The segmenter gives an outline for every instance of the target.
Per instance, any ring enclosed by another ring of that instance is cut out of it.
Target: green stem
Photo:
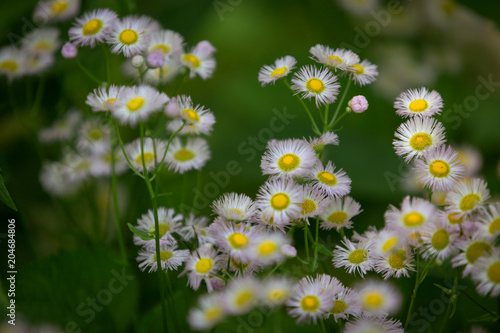
[[[344,102],[346,96],[352,83],[352,81],[350,78],[345,88],[340,100],[338,104],[335,112],[333,117],[327,127],[327,128],[331,129],[336,120],[342,106]]]
[[[269,273],[268,273],[264,279],[264,281],[268,279],[281,265],[281,263],[280,263],[276,265],[275,266]]]
[[[299,101],[305,110],[309,117],[311,121],[313,127],[313,131],[318,135],[320,135],[322,134],[317,125],[309,109],[305,103],[299,95],[295,93],[295,92],[291,87],[289,83],[285,80],[282,80],[287,87],[294,93],[294,95]]]
[[[307,232],[308,234],[308,231],[307,222],[304,222],[304,240],[306,253],[306,257],[308,264],[310,259],[309,254],[308,237]]]
[[[330,104],[327,104],[325,108],[323,123],[324,125],[323,129],[323,133],[327,132],[328,117],[329,109]]]
[[[115,132],[117,136],[122,152],[128,164],[135,174],[139,176],[139,177],[143,179],[145,178],[143,174],[139,173],[139,172],[131,162],[127,154],[121,137],[118,126],[117,122],[112,118],[111,118],[113,123],[114,123]]]
[[[171,96],[173,97],[177,95],[178,94],[180,89],[182,85],[189,73],[189,70],[185,70],[184,73],[182,73],[180,78],[175,88],[172,92]]]
[[[104,54],[105,63],[106,79],[106,87],[109,87],[110,83],[110,74],[109,59],[109,55],[105,46],[103,45],[105,44],[101,44],[101,47]]]
[[[85,74],[92,80],[96,83],[100,85],[102,82],[102,81],[95,77],[88,69],[84,67],[78,58],[78,56],[75,60],[77,64],[84,73]]]
[[[321,331],[324,333],[326,333],[326,330],[324,321],[321,317],[321,319],[319,319],[320,327],[321,327]]]
[[[445,315],[441,328],[439,332],[440,333],[442,333],[444,330],[446,326],[446,324],[450,316],[450,313],[452,309],[453,302],[454,302],[453,298],[456,297],[455,294],[455,290],[457,282],[457,279],[455,278],[454,284],[451,290],[451,294],[449,295],[449,299]]]
[[[417,252],[416,259],[416,271],[415,284],[411,298],[411,299],[406,319],[405,324],[404,330],[406,331],[407,327],[408,327],[414,304],[419,286],[423,280],[423,279],[420,278],[420,268],[419,270],[420,264],[420,256]],[[426,274],[427,267],[429,266],[428,264],[424,270],[425,274]]]
[[[331,128],[334,128],[336,124],[340,122],[343,117],[349,113],[351,112],[344,111],[346,112],[342,113],[340,117],[337,117],[339,118],[335,121],[336,122],[332,124]]]
[[[139,76],[138,76],[127,84],[130,86],[133,85],[139,80],[143,80],[142,79],[144,75],[149,69],[149,67],[145,67],[145,69],[143,71],[139,70]]]
[[[170,136],[165,149],[162,159],[158,164],[154,174],[152,178],[151,177],[151,181],[154,180],[161,170],[162,166],[163,168],[165,158],[166,158],[167,153],[172,140],[184,127],[186,125],[186,121],[184,121],[182,126],[175,132]]]
[[[317,267],[318,255],[318,247],[319,229],[319,215],[316,220],[316,224],[315,237],[314,255],[313,268]]]

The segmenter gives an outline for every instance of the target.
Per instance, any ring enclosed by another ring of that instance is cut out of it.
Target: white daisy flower
[[[403,324],[398,320],[387,318],[360,317],[353,321],[350,321],[346,323],[343,333],[368,333],[366,332],[375,333],[404,333]]]
[[[213,56],[215,49],[206,41],[199,43],[187,53],[182,54],[180,58],[182,63],[189,68],[190,72],[190,78],[194,78],[197,74],[204,80],[212,76],[216,66],[216,62]]]
[[[206,244],[192,252],[190,257],[186,263],[185,269],[181,275],[188,273],[188,285],[195,290],[199,289],[202,279],[206,283],[208,292],[212,292],[214,285],[219,278],[215,276],[221,267],[220,263],[220,259],[217,255],[217,251],[208,244]]]
[[[248,221],[255,213],[256,209],[254,205],[253,200],[245,194],[238,194],[233,192],[231,193],[227,193],[217,200],[212,204],[212,208],[215,214],[223,217],[229,221],[237,222]]]
[[[222,218],[218,218],[215,222],[211,224],[208,230],[211,235],[215,238],[217,246],[222,250],[229,253],[231,257],[243,263],[249,263],[251,255],[250,250],[252,243],[255,241],[256,229],[249,227],[243,223],[237,224],[227,221]]]
[[[52,54],[59,49],[61,43],[59,39],[60,31],[56,28],[44,28],[46,27],[36,29],[27,34],[22,40],[22,44],[23,50],[28,52],[32,54],[41,55]]]
[[[315,151],[301,140],[291,139],[276,141],[268,144],[267,150],[264,154],[261,161],[261,168],[264,175],[268,174],[280,177],[299,177],[305,175],[314,164],[316,163],[317,159]]]
[[[153,112],[158,111],[167,103],[169,99],[167,95],[147,85],[139,85],[141,86],[123,87],[121,90],[118,99],[113,107],[113,116],[119,120],[121,124],[127,124],[134,126],[141,121],[146,121]]]
[[[276,264],[282,261],[287,257],[281,252],[281,248],[285,245],[289,245],[291,241],[287,236],[282,233],[275,232],[273,233],[263,232],[261,233],[257,233],[250,250],[251,255],[252,259],[261,265],[267,266],[272,264]]]
[[[482,233],[482,234],[495,240],[500,233],[500,203],[497,203],[492,204],[488,205],[487,209],[480,215],[478,219],[479,225],[479,229]]]
[[[436,114],[440,114],[444,104],[442,98],[438,92],[428,90],[424,87],[417,89],[410,89],[400,94],[394,103],[394,107],[397,111],[395,113],[405,118],[418,116],[425,117],[429,117]]]
[[[43,188],[47,192],[55,196],[61,197],[66,196],[70,196],[76,193],[80,188],[81,182],[77,181],[71,181],[64,171],[63,173],[64,166],[58,162],[44,162],[41,169],[39,178]]]
[[[110,150],[110,130],[109,126],[102,123],[100,119],[96,118],[91,118],[82,124],[78,134],[77,141],[77,147],[79,151],[86,152],[94,154],[102,154]]]
[[[370,84],[376,80],[379,74],[377,69],[377,65],[373,64],[367,60],[363,60],[362,62],[354,64],[350,66],[350,71],[345,73],[349,73],[351,79],[357,84],[361,86],[365,85]]]
[[[395,286],[395,285],[389,282],[381,280],[367,280],[356,285],[354,289],[358,292],[359,298],[359,302],[366,316],[380,317],[384,317],[389,314],[393,314],[399,311],[402,300],[402,296]]]
[[[143,148],[141,150],[141,142],[140,137],[125,146],[125,150],[130,162],[135,169],[142,173],[144,171],[143,166],[143,160],[145,165],[148,172],[154,169],[161,159],[166,148],[166,143],[161,140],[157,139],[153,140],[152,138],[144,138],[143,144]]]
[[[196,170],[200,170],[205,166],[211,155],[209,147],[206,140],[202,138],[188,138],[185,144],[183,144],[181,138],[175,137],[171,142],[171,143],[166,156],[166,161],[169,166],[169,169],[181,174],[192,169]]]
[[[348,319],[350,315],[357,317],[361,315],[362,311],[361,306],[359,303],[359,296],[356,291],[347,287],[343,287],[341,291],[335,294],[333,301],[333,306],[330,310],[325,316],[326,319],[332,315],[336,323],[340,319]]]
[[[301,279],[295,288],[293,288],[290,298],[286,301],[286,305],[289,307],[288,314],[292,317],[297,319],[297,323],[305,322],[308,323],[312,322],[316,324],[317,320],[322,318],[333,306],[333,295],[331,291],[325,290],[319,282],[308,276]]]
[[[206,243],[215,243],[216,238],[211,235],[208,231],[208,226],[209,222],[210,222],[208,218],[204,216],[200,217],[196,217],[192,212],[185,220],[185,226],[180,229],[179,233],[183,235],[183,239],[186,241],[190,241],[196,239],[198,245],[202,245]]]
[[[144,83],[158,87],[159,83],[164,84],[172,82],[177,76],[179,74],[182,67],[179,59],[173,56],[166,56],[164,60],[163,66],[153,68],[144,66],[143,68],[134,70],[133,78],[140,76],[143,71],[146,70],[145,74],[143,76]]]
[[[292,221],[299,218],[302,210],[303,188],[292,180],[282,179],[270,179],[263,185],[260,188],[256,198],[256,207],[260,209],[262,213],[262,217],[267,221],[272,221],[272,224],[278,225],[287,225]]]
[[[259,299],[259,283],[252,277],[244,277],[242,278],[232,279],[224,290],[222,303],[225,309],[228,313],[235,315],[239,315],[250,312],[250,311],[257,303]]]
[[[315,217],[323,213],[323,211],[327,203],[324,192],[314,188],[312,184],[305,184],[304,187],[302,208],[301,217],[303,220],[307,221],[307,218],[311,217]]]
[[[190,310],[188,316],[188,322],[192,330],[210,330],[218,324],[225,318],[226,314],[224,309],[221,303],[221,294],[209,294],[201,296],[198,300],[197,307]]]
[[[41,54],[38,55],[34,54],[30,54],[26,55],[25,59],[24,68],[24,75],[36,75],[41,73],[45,71],[51,67],[55,62],[55,58],[53,54],[49,53]]]
[[[418,182],[433,191],[448,191],[452,189],[457,185],[459,180],[465,176],[465,168],[460,159],[458,153],[449,146],[442,146],[425,152],[421,159],[417,160],[414,167],[417,174],[417,178]]]
[[[10,81],[14,79],[23,75],[26,70],[25,65],[25,54],[20,50],[11,46],[0,48],[0,74],[6,75],[9,80]]]
[[[123,18],[122,20],[116,20],[112,30],[107,37],[107,43],[112,44],[111,51],[113,53],[121,53],[128,58],[141,53],[145,51],[150,41],[150,30],[149,21],[145,18],[140,18],[132,16]]]
[[[170,30],[159,30],[151,33],[149,43],[147,47],[147,53],[160,52],[163,56],[176,55],[182,52],[183,48],[184,41],[182,36],[178,33],[174,31]]]
[[[310,48],[310,53],[313,55],[311,59],[330,68],[334,70],[338,69],[343,71],[350,70],[352,66],[359,63],[361,58],[353,52],[349,50],[343,49],[333,49],[327,46],[318,44]]]
[[[327,274],[317,274],[315,280],[315,282],[319,283],[325,291],[326,290],[327,290],[334,296],[341,292],[345,288],[339,280],[335,277],[331,276]]]
[[[431,117],[414,117],[399,126],[394,136],[398,139],[393,140],[393,145],[397,155],[403,157],[407,163],[416,157],[420,157],[427,151],[429,151],[442,145],[446,142],[443,124]]]
[[[328,145],[339,145],[339,142],[338,135],[333,132],[325,132],[325,133],[320,136],[322,137],[316,138],[312,138],[310,137],[308,141],[304,137],[304,141],[307,141],[309,145],[314,149],[316,153],[318,153],[322,152],[325,146]]]
[[[361,242],[357,243],[352,243],[349,239],[345,238],[341,241],[345,248],[337,245],[335,250],[333,252],[333,263],[336,268],[345,267],[347,272],[350,274],[356,274],[357,271],[362,278],[368,270],[369,271],[373,269],[374,259],[370,252],[370,243]]]
[[[321,228],[325,230],[330,230],[334,228],[338,231],[342,228],[348,229],[352,228],[352,223],[351,219],[362,211],[360,204],[351,197],[347,195],[346,197],[334,199],[330,199],[327,204],[323,212],[320,216],[321,222]]]
[[[176,270],[187,260],[190,255],[189,250],[178,250],[176,244],[170,245],[164,243],[160,244],[160,249],[161,269],[166,271],[171,270]],[[157,256],[155,247],[149,249],[145,247],[139,253],[137,259],[139,263],[139,268],[142,272],[149,268],[148,273],[156,272],[158,268],[157,260]]]
[[[262,270],[262,266],[259,266],[257,262],[253,261],[241,261],[235,258],[231,257],[229,253],[225,252],[220,255],[220,263],[224,270],[228,269],[227,270],[233,274],[233,276],[252,276],[256,273]]]
[[[76,19],[73,27],[69,29],[68,35],[71,42],[76,46],[83,46],[90,45],[90,47],[94,47],[98,43],[102,43],[110,33],[118,17],[116,13],[108,9],[97,9],[90,12],[86,12],[82,17]]]
[[[455,188],[449,192],[446,198],[447,210],[448,212],[458,214],[455,216],[460,217],[464,216],[466,218],[472,214],[472,213],[482,209],[482,205],[489,199],[490,195],[486,182],[478,178],[474,178],[472,179],[467,179],[457,184]]]
[[[385,212],[384,217],[387,228],[394,229],[402,232],[402,234],[409,235],[420,232],[425,225],[434,221],[437,212],[435,206],[430,202],[420,198],[411,198],[408,196],[403,199],[400,210],[391,205],[388,211]]]
[[[122,90],[123,90],[124,86],[111,85],[107,90],[104,86],[96,89],[88,95],[86,100],[86,104],[89,105],[94,112],[105,111],[112,111],[115,109],[116,103]]]
[[[473,281],[477,283],[476,289],[479,294],[484,296],[497,297],[500,293],[500,248],[495,248],[490,256],[485,256],[478,258],[472,271],[471,277]]]
[[[478,174],[481,169],[483,165],[483,158],[480,152],[477,148],[467,145],[462,145],[458,147],[454,147],[457,151],[462,162],[466,169],[466,177],[473,177]]]
[[[413,255],[411,250],[407,247],[403,247],[392,251],[378,258],[375,264],[375,271],[380,274],[381,273],[385,279],[392,277],[399,278],[402,276],[406,277],[410,277],[408,270],[409,271],[415,271],[415,266],[416,265],[412,264],[413,260]]]
[[[381,256],[387,256],[397,249],[407,246],[407,240],[406,236],[404,237],[398,232],[392,229],[385,228],[378,232],[372,239],[372,243],[371,247],[373,251],[374,255]]]
[[[176,243],[174,236],[174,234],[179,232],[182,225],[183,215],[177,214],[173,208],[168,208],[160,207],[157,209],[158,219],[158,231],[160,238],[160,245],[166,244],[171,245]],[[138,225],[135,227],[142,231],[148,232],[150,236],[155,237],[156,233],[155,222],[155,215],[153,210],[148,210],[148,213],[142,215],[137,221]],[[149,251],[154,252],[156,248],[155,238],[145,241],[138,236],[134,234],[134,244],[145,247]]]
[[[262,87],[263,86],[270,83],[274,84],[278,80],[285,77],[295,68],[296,62],[295,58],[291,56],[287,55],[287,56],[280,58],[275,61],[274,65],[266,65],[261,68],[258,75],[258,81],[262,83]]]
[[[110,176],[112,173],[112,162],[111,147],[108,146],[106,150],[100,153],[91,155],[92,160],[91,165],[90,172],[92,176],[97,177]],[[123,173],[128,169],[128,165],[125,159],[122,151],[120,147],[117,147],[114,152],[115,168],[115,174],[119,175]]]
[[[210,134],[215,123],[215,118],[212,112],[200,105],[194,105],[190,97],[185,95],[175,97],[175,100],[169,102],[169,103],[165,109],[166,114],[172,117],[182,119],[188,124],[182,129],[183,134]],[[170,132],[175,132],[181,127],[176,125],[179,124],[182,126],[183,122],[179,121],[177,122],[170,122],[167,126],[167,130]]]
[[[80,111],[75,109],[70,109],[65,115],[62,119],[56,120],[52,126],[40,130],[39,135],[39,140],[44,143],[49,143],[59,141],[67,141],[73,138],[77,131],[77,127],[81,125],[82,115]]]
[[[284,277],[276,276],[271,276],[268,280],[264,280],[264,284],[262,288],[261,294],[261,298],[262,305],[269,308],[273,308],[278,307],[282,305],[287,301],[291,294],[292,289],[294,284],[288,278]]]
[[[485,256],[489,257],[493,248],[493,244],[490,238],[486,237],[480,233],[476,233],[471,236],[457,239],[455,246],[460,250],[459,254],[452,259],[452,268],[463,266],[465,266],[463,273],[463,277],[465,277],[471,273],[475,266],[477,260],[481,257]]]
[[[455,245],[455,242],[459,235],[455,228],[441,219],[438,219],[436,222],[427,224],[422,230],[421,236],[421,242],[419,245],[422,251],[423,258],[435,258],[442,261],[452,256],[458,252],[458,250]]]
[[[34,20],[43,23],[59,22],[67,20],[73,17],[77,14],[80,9],[80,0],[41,0],[37,5],[34,11],[33,16]]]
[[[303,66],[298,72],[293,75],[291,88],[298,94],[301,94],[301,97],[310,99],[314,96],[317,107],[335,102],[336,99],[339,92],[340,84],[337,83],[337,77],[326,68],[320,69],[310,66]]]
[[[87,180],[91,175],[90,170],[91,172],[92,158],[88,155],[84,155],[76,153],[77,152],[67,151],[61,163],[63,166],[62,170],[71,182],[79,182]]]
[[[329,196],[333,198],[341,197],[346,195],[350,193],[351,187],[351,181],[346,172],[341,169],[336,171],[331,161],[330,160],[324,168],[322,164],[319,160],[304,178],[314,181],[313,182],[314,187],[325,192]]]

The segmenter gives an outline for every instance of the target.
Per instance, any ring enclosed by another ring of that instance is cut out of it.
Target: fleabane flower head
[[[40,182],[45,191],[55,196],[60,197],[66,197],[70,196],[74,194],[80,189],[81,181],[71,181],[64,171],[64,166],[59,162],[44,162],[41,169],[39,177]]]
[[[419,89],[410,89],[404,92],[398,97],[394,103],[394,107],[397,114],[405,118],[418,116],[423,117],[429,117],[436,114],[440,114],[444,104],[441,95],[435,91],[430,91],[423,87]]]
[[[247,264],[250,260],[251,255],[250,250],[252,243],[255,241],[256,229],[249,227],[243,223],[237,224],[228,221],[223,218],[219,218],[209,226],[209,232],[216,240],[217,246],[222,250],[229,253],[230,257],[242,263]]]
[[[186,124],[180,133],[183,134],[210,134],[215,123],[215,118],[212,112],[200,105],[194,105],[190,96],[182,95],[181,96],[177,96],[171,99],[165,108],[165,113],[171,117],[184,120]],[[178,130],[180,128],[179,123],[182,127],[182,122],[172,122],[167,125],[167,130],[171,132]]]
[[[252,260],[253,260],[259,264],[265,266],[279,263],[287,257],[282,253],[281,248],[286,245],[290,245],[291,240],[287,236],[280,232],[269,233],[267,232],[261,232],[256,234],[255,239],[250,250]]]
[[[478,259],[482,257],[489,257],[491,254],[494,247],[491,238],[488,237],[479,232],[476,232],[471,235],[464,238],[459,238],[455,245],[460,250],[459,254],[455,256],[452,260],[452,267],[456,267],[465,266],[463,273],[463,277],[465,277],[471,273],[476,266]]]
[[[406,236],[402,236],[400,232],[392,229],[384,228],[374,235],[372,239],[372,244],[371,248],[375,256],[387,256],[389,255],[398,249],[405,247],[408,244]]]
[[[91,119],[83,123],[79,131],[77,139],[77,147],[79,151],[88,152],[92,154],[101,154],[111,149],[110,141],[110,127],[102,123],[100,119],[96,118],[91,118]]]
[[[325,230],[330,230],[334,228],[338,231],[342,228],[348,229],[352,228],[352,223],[351,219],[362,211],[360,204],[351,197],[347,196],[343,198],[329,199],[325,208],[323,212],[320,216],[321,224],[321,228]]]
[[[283,140],[270,142],[267,147],[267,150],[264,154],[261,161],[262,173],[279,177],[297,177],[302,176],[309,172],[309,169],[316,163],[317,159],[315,151],[301,140],[293,139],[286,140]]]
[[[455,246],[459,233],[454,227],[442,219],[438,219],[434,223],[430,223],[423,228],[421,235],[421,242],[419,245],[422,251],[422,256],[425,258],[435,258],[438,260],[444,260],[452,256],[458,252],[457,246]]]
[[[478,228],[482,233],[484,235],[493,239],[496,239],[500,233],[500,203],[497,203],[492,204],[488,205],[487,209],[478,217],[478,221],[480,224]]]
[[[142,149],[140,137],[125,146],[125,150],[132,166],[139,172],[143,172],[144,170],[143,161],[147,171],[153,170],[158,163],[161,162],[161,159],[166,148],[166,143],[163,141],[158,139],[154,139],[154,143],[152,138],[144,138]]]
[[[392,142],[397,155],[403,157],[407,163],[416,157],[421,157],[425,152],[441,146],[446,142],[445,137],[445,131],[442,123],[431,117],[414,117],[399,126],[395,134],[396,139]]]
[[[39,133],[39,140],[44,143],[49,143],[59,141],[64,141],[72,139],[75,135],[77,131],[77,127],[81,124],[82,119],[82,115],[80,111],[75,109],[70,109],[63,117],[55,121],[53,125],[49,127],[42,129]]]
[[[298,94],[300,94],[302,98],[306,98],[310,99],[314,97],[317,107],[335,102],[336,99],[339,92],[340,84],[337,83],[337,77],[327,68],[319,69],[312,66],[305,66],[295,73],[292,79],[292,84],[291,88]]]
[[[216,62],[213,56],[215,49],[208,41],[201,41],[187,53],[182,54],[180,58],[183,65],[187,66],[190,71],[190,78],[193,78],[197,75],[201,77],[204,81],[212,76],[216,66]]]
[[[336,172],[330,160],[325,167],[319,160],[309,171],[305,176],[305,178],[313,181],[312,183],[317,189],[325,192],[329,197],[336,198],[341,197],[346,195],[350,192],[351,188],[351,181],[346,172],[341,169]]]
[[[9,81],[21,76],[25,73],[26,69],[25,63],[25,56],[23,52],[17,48],[12,46],[0,48],[0,74],[6,75]]]
[[[127,124],[134,126],[141,121],[146,121],[152,113],[161,109],[167,103],[169,99],[167,95],[147,85],[140,85],[142,86],[123,87],[120,92],[118,99],[113,107],[113,116],[119,120],[121,124]]]
[[[223,308],[222,303],[221,295],[217,293],[214,294],[204,295],[199,298],[197,303],[197,307],[190,310],[188,316],[187,320],[190,326],[194,330],[210,330],[223,320],[226,315],[225,309]]]
[[[182,275],[188,273],[188,285],[195,290],[198,290],[202,281],[204,280],[207,286],[208,292],[212,292],[214,286],[219,278],[215,276],[221,267],[220,262],[220,258],[217,254],[217,251],[209,244],[205,244],[200,247],[191,253],[191,255],[186,262],[185,269],[181,274]]]
[[[372,317],[384,317],[390,314],[396,313],[400,308],[402,300],[402,296],[398,289],[391,283],[383,280],[367,280],[356,285],[354,289],[358,292],[359,298],[359,302],[365,314],[366,315]]]
[[[231,193],[227,193],[213,203],[212,208],[214,212],[218,215],[223,217],[229,221],[238,222],[247,221],[256,213],[256,208],[252,199],[244,194],[238,194],[233,192]]]
[[[107,37],[107,43],[112,45],[111,52],[116,54],[121,53],[128,58],[141,53],[145,51],[150,41],[150,32],[149,19],[142,17],[129,16],[115,22],[112,30]]]
[[[333,294],[330,290],[325,290],[320,282],[309,276],[302,278],[292,291],[290,298],[285,302],[288,307],[288,314],[292,317],[297,319],[297,323],[305,322],[308,323],[312,322],[315,323],[325,315],[333,306]]]
[[[182,36],[178,33],[174,31],[170,30],[159,30],[151,32],[150,36],[150,40],[147,47],[147,53],[158,53],[165,57],[165,56],[176,55],[182,53],[184,41]]]
[[[35,55],[45,55],[52,54],[59,48],[61,43],[59,39],[60,31],[56,28],[39,28],[32,31],[25,36],[22,40],[22,44],[23,50]]]
[[[302,206],[301,218],[307,222],[307,218],[311,217],[315,217],[322,214],[324,208],[327,203],[324,192],[317,189],[312,186],[312,184],[304,184],[304,196]]]
[[[401,247],[385,254],[377,259],[375,263],[375,271],[383,275],[384,279],[387,279],[391,277],[400,278],[401,276],[410,277],[409,272],[415,270],[415,265],[412,264],[413,259],[413,255],[411,251],[408,247]]]
[[[296,60],[294,57],[287,55],[287,56],[280,58],[275,61],[274,65],[266,65],[261,68],[258,75],[258,81],[262,83],[262,86],[272,83],[273,84],[278,80],[285,77],[295,68]]]
[[[447,191],[452,190],[465,175],[465,167],[462,163],[457,152],[451,147],[442,146],[425,152],[422,158],[416,161],[415,165],[415,169],[417,173],[417,180],[423,185],[433,191]]]
[[[166,271],[171,270],[177,270],[188,258],[190,254],[188,250],[178,250],[176,244],[170,245],[167,243],[161,243],[160,246],[160,251],[161,269]],[[151,248],[143,248],[139,253],[137,259],[139,263],[139,270],[144,271],[149,268],[148,273],[154,272],[158,270],[157,258],[157,254],[154,246]]]
[[[207,141],[202,138],[195,138],[189,137],[184,144],[179,137],[176,137],[172,140],[166,156],[166,161],[169,165],[169,169],[181,174],[190,170],[201,170],[210,158],[211,154]]]
[[[202,245],[206,243],[215,243],[215,239],[208,231],[207,227],[209,223],[208,217],[204,216],[198,217],[191,213],[185,220],[185,226],[181,228],[180,233],[185,241],[190,241],[196,238],[197,244]]]
[[[355,113],[362,113],[367,110],[369,105],[367,99],[362,95],[357,95],[352,98],[348,103],[350,109]]]
[[[318,153],[322,152],[325,146],[328,145],[339,145],[339,141],[338,136],[336,133],[332,132],[326,132],[323,134],[318,138],[314,138],[310,137],[308,141],[305,137],[303,140],[309,144],[315,151],[317,153]]]
[[[270,278],[264,281],[264,285],[262,288],[261,297],[262,305],[269,308],[274,308],[278,307],[282,305],[287,301],[290,296],[294,283],[289,279],[285,277],[277,276],[271,276]]]
[[[347,322],[345,326],[344,333],[404,333],[403,324],[398,320],[388,318],[366,317],[360,317],[355,320]]]
[[[472,179],[467,179],[457,184],[455,188],[448,193],[446,199],[447,208],[446,209],[448,212],[457,214],[457,218],[463,216],[467,218],[473,213],[483,208],[482,206],[485,201],[489,199],[490,195],[486,182],[478,178],[474,178]]]
[[[318,44],[310,48],[310,52],[312,55],[311,59],[334,70],[338,69],[342,71],[351,70],[351,67],[359,62],[360,60],[358,55],[351,51],[346,49],[333,49],[327,46]]]
[[[261,212],[262,216],[265,220],[277,225],[288,225],[292,221],[299,218],[302,210],[303,188],[292,180],[282,179],[269,179],[264,185],[260,187],[256,200],[256,206]]]
[[[179,232],[182,225],[183,215],[176,213],[174,209],[170,208],[159,207],[157,211],[158,217],[158,230],[160,245],[165,244],[169,245],[177,243],[173,235]],[[148,210],[148,213],[142,215],[137,221],[137,229],[147,232],[150,236],[154,237],[156,236],[155,215],[153,210]],[[150,240],[145,240],[134,234],[134,244],[143,246],[148,250],[153,252],[156,248],[154,238]]]
[[[104,41],[110,33],[118,17],[116,13],[108,9],[97,9],[86,13],[81,17],[76,19],[74,26],[70,29],[68,33],[70,41],[76,46],[84,46],[88,45],[92,47]]]
[[[225,310],[229,313],[235,315],[240,315],[249,312],[257,303],[259,299],[259,285],[255,278],[251,277],[240,278],[232,279],[224,291],[222,300]]]
[[[376,80],[379,74],[377,69],[377,65],[373,64],[367,60],[363,60],[362,62],[353,64],[348,68],[349,72],[344,72],[349,74],[351,79],[357,84],[361,86],[365,85],[370,84]]]
[[[67,20],[75,16],[78,12],[80,8],[80,0],[41,0],[37,5],[34,11],[33,15],[33,19],[38,22],[44,23],[59,22]]]
[[[500,293],[500,248],[494,248],[491,255],[478,258],[474,268],[471,275],[473,281],[477,283],[476,289],[480,295],[487,295],[491,297],[497,297]]]
[[[116,103],[122,90],[127,87],[121,86],[112,85],[108,88],[104,87],[100,87],[96,89],[91,93],[87,96],[86,103],[95,112],[103,111],[104,112],[108,111],[112,111],[116,108]]]
[[[368,271],[373,270],[374,258],[371,253],[370,242],[362,242],[354,243],[345,237],[342,242],[344,247],[337,245],[336,248],[333,252],[333,263],[336,268],[345,267],[349,274],[354,274],[358,272],[362,278]]]

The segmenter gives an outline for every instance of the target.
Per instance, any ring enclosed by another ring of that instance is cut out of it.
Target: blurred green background
[[[390,21],[377,21],[374,15],[362,17],[349,12],[332,1],[278,1],[222,0],[216,1],[135,1],[135,13],[149,15],[161,22],[163,27],[180,32],[190,46],[207,39],[216,47],[217,68],[214,77],[206,81],[196,78],[183,85],[181,91],[212,110],[218,120],[209,139],[213,156],[204,170],[201,181],[203,197],[210,201],[225,192],[242,192],[253,197],[266,178],[260,174],[260,162],[275,109],[295,115],[282,131],[273,132],[274,139],[312,137],[311,126],[299,103],[282,84],[262,88],[257,80],[258,69],[280,57],[292,54],[300,65],[311,64],[308,49],[318,43],[338,47],[351,45],[359,55],[379,65],[379,82],[372,86],[352,88],[348,97],[360,94],[367,96],[371,108],[365,113],[346,117],[339,135],[340,146],[328,149],[328,158],[348,173],[352,180],[352,195],[365,210],[355,221],[355,229],[361,233],[369,225],[383,227],[383,214],[389,204],[398,205],[406,194],[402,188],[408,167],[395,155],[392,145],[393,133],[403,120],[394,113],[392,102],[403,90],[425,86],[441,93],[446,105],[440,118],[446,128],[448,143],[474,146],[482,154],[483,164],[479,175],[487,180],[493,197],[498,198],[500,187],[498,174],[500,153],[500,84],[493,86],[490,96],[460,115],[453,106],[473,103],[477,87],[481,85],[480,77],[500,83],[500,33],[498,29],[500,4],[496,2],[458,1],[451,5],[446,1],[402,2],[403,13],[389,16]],[[53,200],[43,191],[38,180],[41,162],[36,156],[32,139],[21,121],[27,117],[27,107],[14,114],[9,105],[6,79],[2,78],[0,85],[0,163],[7,186],[19,209],[18,214],[0,206],[3,224],[11,217],[17,220],[18,313],[36,322],[47,322],[62,325],[74,320],[84,332],[152,331],[159,322],[156,276],[139,272],[133,263],[127,273],[135,277],[125,289],[88,324],[75,310],[89,295],[96,295],[120,267],[117,262],[118,248],[110,216],[104,219],[106,234],[97,244],[84,237],[87,203],[79,199]],[[47,82],[37,123],[41,127],[48,126],[71,105],[86,111],[85,98],[96,86],[80,72],[73,61],[64,60],[57,53],[57,63],[46,75]],[[0,3],[0,45],[7,45],[9,32],[20,35],[29,24],[36,0]],[[122,212],[123,221],[132,223],[151,207],[145,186],[129,173],[119,178],[122,189],[121,198],[126,208]],[[161,204],[176,207],[184,197],[184,203],[192,203],[198,175],[190,171],[185,178],[164,173],[161,185],[162,191],[175,194],[161,199]],[[196,300],[195,293],[185,287],[186,279],[170,273],[175,292],[174,301],[180,327],[185,327],[185,312]],[[415,309],[427,306],[440,292],[432,283],[444,284],[445,277],[454,273],[445,263],[442,272],[435,270],[421,288]],[[457,312],[446,331],[468,330],[469,320],[485,313],[465,297],[460,297]],[[212,193],[203,186],[214,182],[209,175],[225,169],[233,159],[240,167],[227,186]],[[81,49],[84,64],[97,73],[103,73],[103,63],[100,49]],[[125,16],[127,6],[118,0],[83,1],[83,11],[106,6]],[[28,87],[33,88],[39,79],[35,77],[12,82],[16,98],[22,106]],[[460,280],[470,294],[490,310],[497,311],[496,300],[477,296],[469,280]],[[119,70],[123,57],[114,55],[112,59],[112,77],[115,83],[127,82]],[[107,181],[101,181],[95,189],[103,195],[101,210],[107,211]],[[129,258],[134,258],[138,249],[132,243],[132,234],[124,228]],[[320,236],[330,249],[340,241],[334,232]],[[397,281],[408,302],[413,279]],[[352,278],[329,266],[329,271],[349,286]],[[282,315],[283,331],[302,331]],[[49,147],[45,153],[49,159],[59,159],[59,149]],[[430,321],[432,330],[439,329],[443,314]],[[388,7],[382,4],[375,15],[383,20]],[[235,325],[223,324],[215,332],[231,332]],[[61,24],[63,40],[67,38],[68,22]],[[272,332],[270,318],[262,326],[265,331]],[[132,140],[138,134],[131,130],[126,133],[127,140]],[[199,214],[212,214],[206,204]],[[257,145],[249,151],[252,140],[257,137]],[[404,319],[406,304],[397,318]],[[500,330],[493,322],[490,326],[492,332]],[[1,238],[2,256],[6,242]],[[246,330],[258,332],[253,326]]]

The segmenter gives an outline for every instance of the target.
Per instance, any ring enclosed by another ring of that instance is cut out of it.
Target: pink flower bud
[[[151,67],[153,68],[162,67],[164,63],[164,61],[163,57],[160,53],[156,52],[151,52],[153,53],[148,54],[147,59],[147,64]]]
[[[66,42],[68,43],[64,44],[61,50],[61,53],[64,58],[68,59],[72,59],[76,57],[78,53],[77,47],[71,43],[70,42]]]
[[[291,245],[287,244],[286,244],[281,247],[281,253],[288,257],[292,258],[296,256],[297,255],[297,251],[296,248]]]
[[[368,102],[364,96],[360,95],[356,96],[354,96],[349,103],[348,103],[353,112],[357,113],[361,113],[367,110],[369,105]]]

